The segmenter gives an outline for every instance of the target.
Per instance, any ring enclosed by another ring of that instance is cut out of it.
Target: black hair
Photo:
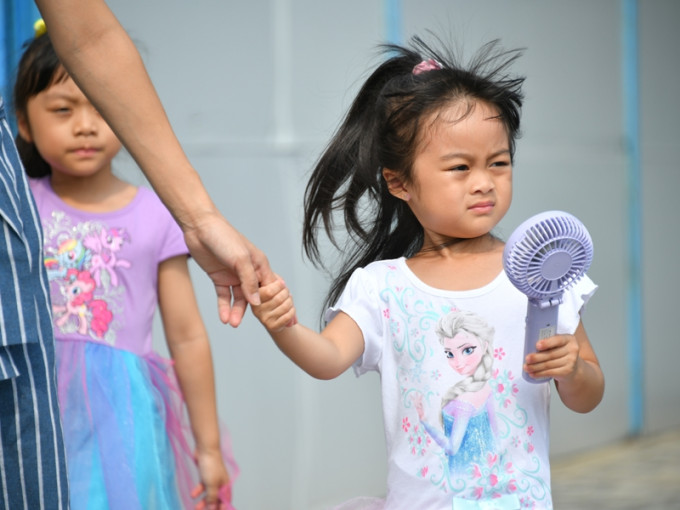
[[[436,38],[443,50],[439,52],[415,35],[408,46],[388,44],[379,47],[387,57],[368,78],[359,91],[346,116],[313,169],[304,197],[303,246],[306,254],[315,265],[327,269],[319,248],[319,234],[321,226],[332,243],[342,254],[341,268],[331,285],[324,308],[335,303],[354,270],[377,260],[412,256],[421,248],[424,238],[423,228],[404,201],[392,196],[382,176],[383,167],[397,172],[406,182],[410,180],[424,121],[444,107],[461,100],[468,102],[468,115],[476,102],[486,103],[496,109],[508,135],[511,159],[515,151],[515,140],[519,137],[520,114],[523,97],[521,90],[524,78],[509,75],[508,67],[522,54],[522,50],[503,50],[497,39],[485,44],[465,67],[459,64],[457,57]],[[349,239],[338,240],[334,233],[334,215],[341,210]],[[428,59],[436,61],[436,69],[414,74],[414,67]]]
[[[55,52],[48,34],[43,34],[25,43],[24,52],[18,66],[17,75],[13,91],[13,101],[15,114],[27,122],[27,105],[30,98],[38,94],[55,83],[59,83],[67,79],[68,75]],[[42,157],[34,144],[17,135],[16,142],[18,151],[28,177],[43,177],[51,174],[51,167]]]

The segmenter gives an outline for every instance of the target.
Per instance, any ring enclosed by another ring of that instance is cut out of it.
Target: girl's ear
[[[395,197],[408,202],[410,199],[410,195],[403,180],[397,172],[383,167],[382,175],[387,185],[389,192]]]
[[[16,117],[17,115],[17,123],[18,133],[21,138],[28,143],[32,143],[32,139],[31,132],[26,115],[23,113],[17,112]]]

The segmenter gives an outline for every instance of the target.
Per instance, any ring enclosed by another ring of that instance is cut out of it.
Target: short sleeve
[[[170,258],[181,255],[188,255],[189,251],[186,245],[182,231],[166,207],[154,193],[146,188],[139,188],[151,196],[150,200],[152,207],[148,209],[149,214],[153,217],[158,235],[158,263]]]
[[[563,297],[563,301],[559,308],[558,325],[557,332],[560,334],[573,334],[578,326],[582,315],[588,302],[598,288],[596,284],[585,274],[574,286],[566,291]]]
[[[328,309],[324,318],[328,322],[340,312],[344,312],[356,322],[362,332],[364,340],[364,351],[361,357],[355,362],[354,367],[355,374],[359,376],[369,371],[377,370],[382,356],[382,349],[384,342],[386,324],[381,309],[381,300],[378,293],[376,280],[369,272],[361,268],[354,271],[343,292],[335,305]]]

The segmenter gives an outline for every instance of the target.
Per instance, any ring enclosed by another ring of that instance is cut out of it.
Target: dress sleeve
[[[155,194],[154,192],[145,188],[140,188],[151,195],[150,201],[153,207],[148,211],[153,220],[154,228],[158,237],[157,241],[158,251],[158,263],[179,255],[188,255],[189,251],[185,243],[183,233],[165,206]]]
[[[582,315],[588,302],[598,288],[596,284],[585,274],[575,285],[564,293],[563,302],[559,308],[557,334],[573,334],[579,324]]]
[[[324,318],[328,322],[340,312],[344,312],[353,319],[362,331],[364,342],[364,351],[361,357],[355,362],[354,367],[355,374],[359,376],[369,371],[378,369],[382,355],[383,342],[386,337],[385,333],[386,323],[383,319],[383,303],[378,294],[377,283],[374,277],[364,269],[360,268],[355,271],[350,278],[343,292],[335,305],[328,309]]]

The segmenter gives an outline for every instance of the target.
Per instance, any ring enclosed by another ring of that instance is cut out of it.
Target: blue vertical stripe
[[[16,67],[22,52],[23,43],[33,36],[33,24],[41,16],[33,0],[2,0],[2,6],[0,13],[0,94],[6,98],[5,102],[9,103]],[[8,120],[14,132],[16,127],[11,116]]]
[[[385,28],[387,42],[395,44],[403,44],[403,33],[402,0],[384,0]]]
[[[625,131],[625,144],[627,161],[628,211],[628,278],[628,358],[630,383],[629,406],[629,431],[631,435],[639,435],[642,431],[644,420],[644,371],[642,317],[642,227],[640,129],[639,106],[639,51],[638,28],[638,0],[623,0],[622,9],[622,58]]]

